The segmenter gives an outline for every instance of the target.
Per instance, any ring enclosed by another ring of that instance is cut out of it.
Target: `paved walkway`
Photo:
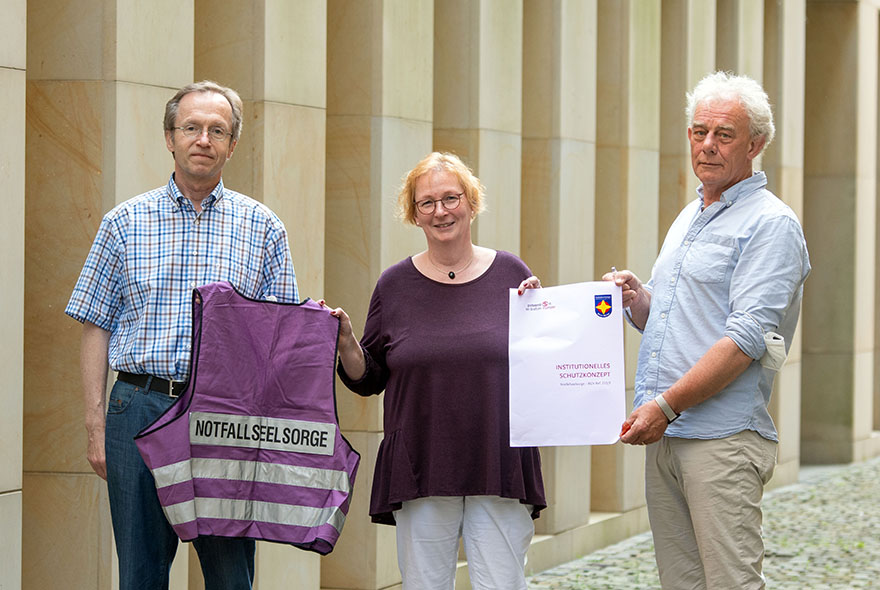
[[[862,463],[831,467],[809,467],[802,470],[799,483],[767,492],[763,501],[765,548],[764,570],[768,590],[834,590],[880,588],[880,457]],[[650,533],[644,533],[529,578],[529,590],[660,590]]]

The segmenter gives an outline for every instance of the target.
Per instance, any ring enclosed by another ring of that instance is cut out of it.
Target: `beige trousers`
[[[723,439],[702,440],[665,437],[646,448],[646,498],[662,589],[672,590],[744,590],[765,588],[762,565],[764,555],[761,502],[764,486],[772,475],[776,461],[776,443],[763,438],[754,431],[747,430]]]

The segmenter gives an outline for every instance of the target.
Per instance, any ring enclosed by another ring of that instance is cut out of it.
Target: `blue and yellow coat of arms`
[[[606,295],[595,295],[595,311],[598,317],[608,317],[612,311],[612,297],[611,293]]]

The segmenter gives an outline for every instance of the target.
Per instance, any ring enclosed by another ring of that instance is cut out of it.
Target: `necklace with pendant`
[[[456,278],[456,274],[462,272],[468,268],[472,262],[474,258],[474,253],[472,249],[471,256],[467,263],[462,268],[457,271],[453,270],[445,271],[435,265],[429,254],[427,257],[430,263],[438,272],[442,273],[446,273],[450,280],[454,280]]]

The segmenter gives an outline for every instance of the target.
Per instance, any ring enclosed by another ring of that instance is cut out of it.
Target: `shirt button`
[[[646,392],[647,395],[651,395],[653,394],[653,390],[651,389],[647,389]]]
[[[665,319],[667,314],[665,313],[661,313],[661,319]]]
[[[190,280],[189,285],[191,289],[195,289],[196,287],[197,286],[195,281],[191,281]]]
[[[690,242],[689,240],[685,240],[684,243],[685,246],[687,246],[691,243]]]
[[[652,358],[654,358],[658,355],[657,354],[656,352],[652,352],[651,355]]]

